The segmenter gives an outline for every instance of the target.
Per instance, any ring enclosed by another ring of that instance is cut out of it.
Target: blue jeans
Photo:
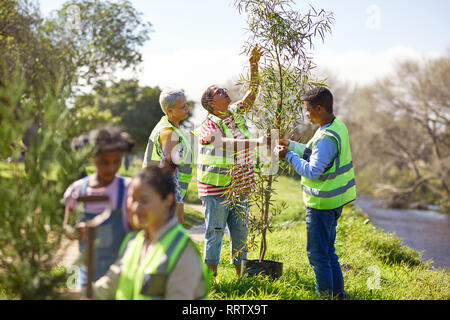
[[[315,273],[315,289],[318,297],[327,299],[331,298],[344,299],[348,297],[344,290],[344,281],[340,265],[338,261],[338,257],[335,252],[335,244],[337,222],[342,212],[342,207],[329,210],[320,210],[306,207],[307,250],[308,259]]]
[[[236,208],[229,207],[224,204],[225,196],[206,196],[201,198],[205,211],[205,223],[206,227],[205,236],[204,261],[207,265],[214,266],[219,264],[222,242],[226,225],[227,225],[230,233],[231,245],[231,263],[235,265],[241,265],[242,259],[246,259],[246,243],[248,232],[246,215],[248,212],[249,206],[247,201],[242,201],[237,204]]]

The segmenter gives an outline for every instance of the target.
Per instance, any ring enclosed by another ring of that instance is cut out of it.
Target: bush
[[[0,87],[0,118],[1,124],[0,139],[3,143],[0,149],[1,156],[16,159],[24,153],[24,163],[9,163],[9,171],[5,178],[0,179],[0,202],[2,206],[0,213],[0,224],[2,228],[0,235],[0,287],[4,288],[4,292],[9,298],[32,299],[49,299],[55,296],[56,288],[60,287],[66,278],[65,273],[53,270],[54,264],[53,257],[60,244],[62,235],[63,207],[61,200],[64,191],[68,184],[77,178],[79,168],[84,165],[85,154],[73,154],[68,146],[65,125],[68,118],[67,108],[64,103],[64,98],[56,98],[53,93],[60,92],[57,84],[53,87],[46,87],[46,93],[39,103],[43,109],[36,109],[36,100],[25,96],[22,77],[18,74],[8,79],[1,79],[5,85]],[[31,124],[36,127],[35,134],[29,141],[28,146],[24,147],[22,140]]]

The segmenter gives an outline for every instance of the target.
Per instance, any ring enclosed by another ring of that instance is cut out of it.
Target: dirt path
[[[192,240],[197,241],[202,241],[204,238],[205,229],[205,225],[204,223],[201,225],[195,226],[188,230],[188,232]],[[198,204],[193,204],[185,203],[185,205],[197,211],[204,213],[204,209],[202,205]]]
[[[62,265],[66,267],[76,264],[77,260],[79,256],[79,245],[77,240],[63,239],[60,247],[58,251],[55,256],[55,263],[58,265]],[[204,239],[205,227],[204,222],[202,225],[196,226],[188,230],[188,232],[192,240],[197,241],[201,241]],[[203,206],[196,204],[186,204],[186,205],[198,211],[203,212]]]
[[[76,264],[77,260],[79,256],[79,245],[77,240],[72,240],[64,238],[62,241],[61,245],[55,256],[55,263],[58,265],[62,265],[66,267]]]

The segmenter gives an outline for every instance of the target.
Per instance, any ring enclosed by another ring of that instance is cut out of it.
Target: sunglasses
[[[225,88],[219,88],[215,90],[211,96],[212,99],[215,95],[220,94],[226,93],[229,91]]]

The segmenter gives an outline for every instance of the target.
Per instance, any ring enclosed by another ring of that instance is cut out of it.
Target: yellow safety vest
[[[143,260],[140,263],[140,258],[145,238],[143,230],[129,234],[124,241],[120,251],[121,256],[123,254],[122,262],[123,266],[116,295],[116,299],[121,300],[144,300],[165,299],[167,280],[179,257],[190,240],[190,238],[186,231],[180,224],[176,224],[173,228],[160,238]],[[207,299],[211,277],[211,272],[201,260],[199,253],[196,251],[202,267],[202,273],[204,278],[205,288],[205,295],[195,299]],[[132,239],[135,240],[127,247],[128,242]]]

